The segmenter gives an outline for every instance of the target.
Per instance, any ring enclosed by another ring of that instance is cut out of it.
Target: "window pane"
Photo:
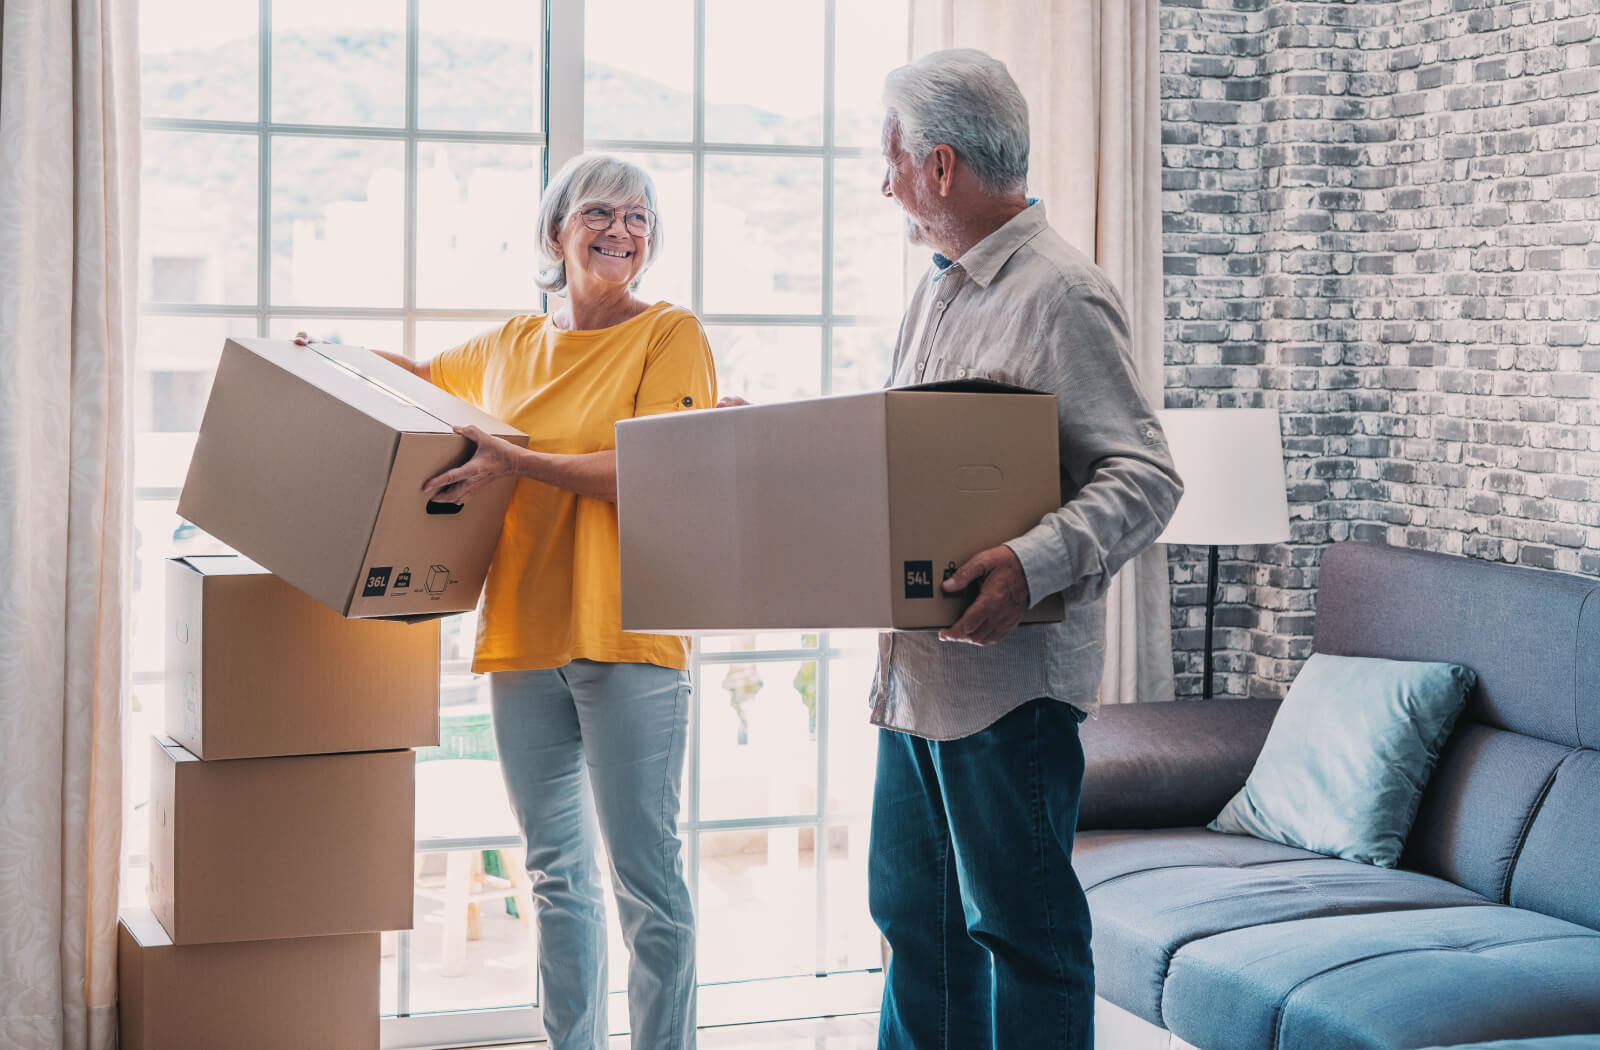
[[[254,122],[258,119],[259,9],[256,2],[195,4],[190,0],[142,0],[139,6],[142,116],[154,118],[179,118]]]
[[[585,5],[585,134],[588,138],[687,141],[693,135],[693,40],[694,12],[691,0],[589,0]]]
[[[816,803],[816,726],[817,680],[816,661],[749,662],[703,666],[700,685],[700,807],[703,820],[755,817],[800,815],[814,812]]]
[[[880,142],[883,82],[887,71],[909,60],[907,0],[857,0],[836,6],[835,105],[835,140],[839,145],[877,148]]]
[[[135,489],[179,489],[183,484],[223,343],[228,337],[255,335],[255,318],[166,317],[146,314],[140,318],[134,397],[135,461]]]
[[[760,633],[748,634],[709,635],[701,638],[701,650],[706,653],[723,653],[744,651],[785,650],[817,647],[819,635],[812,633]]]
[[[655,185],[658,201],[660,247],[656,258],[642,279],[639,294],[649,301],[662,300],[685,306],[691,305],[692,285],[692,250],[695,216],[693,201],[693,158],[684,154],[628,152],[619,152],[615,155],[645,168]]]
[[[535,232],[542,175],[542,156],[537,148],[507,145],[473,145],[426,142],[418,144],[417,235],[417,304],[423,307],[518,307],[537,302]]]
[[[831,813],[864,816],[870,812],[877,750],[877,732],[868,719],[871,690],[876,671],[876,652],[868,651],[834,658],[829,664],[828,693],[829,713],[827,742],[829,770],[827,804]]]
[[[698,921],[699,977],[701,984],[815,973],[817,934],[815,828],[809,827],[706,833],[701,836]]]
[[[523,132],[538,132],[542,125],[542,78],[543,4],[529,0],[420,0],[418,52],[418,127],[433,129]]]
[[[141,297],[145,302],[247,305],[256,303],[258,222],[258,139],[254,136],[196,132],[145,131],[142,152],[140,267]]]
[[[339,306],[400,306],[402,298],[404,178],[403,147],[400,142],[280,137],[272,141],[272,298],[275,303]]]
[[[706,329],[716,362],[719,396],[735,395],[757,404],[813,397],[820,395],[821,352],[819,328],[793,326],[752,327],[716,325]]]
[[[414,873],[416,884],[416,923],[411,939],[411,1004],[414,1013],[528,1004],[534,997],[534,937],[528,888],[521,847],[418,853]],[[419,843],[441,838],[471,838],[518,835],[520,831],[511,810],[495,753],[487,700],[477,681],[463,675],[457,684],[466,703],[454,702],[449,677],[441,699],[441,745],[418,752],[416,834]]]
[[[747,0],[706,0],[705,117],[707,141],[746,143],[822,144],[822,134],[824,9],[821,0],[790,0],[786,3],[752,3]]]
[[[830,970],[872,969],[882,965],[879,931],[869,914],[867,886],[868,824],[863,821],[829,828],[826,873],[828,881],[827,910],[827,952],[823,965]]]
[[[483,319],[470,320],[420,321],[416,322],[415,356],[418,361],[427,361],[443,351],[453,348],[470,339],[486,332],[498,330],[505,320]],[[534,299],[523,312],[539,312],[538,302]],[[469,651],[471,639],[469,635]]]
[[[878,316],[898,319],[904,299],[903,272],[905,252],[904,219],[898,204],[882,195],[883,161],[876,157],[864,160],[840,158],[835,162],[833,308],[836,314]]]
[[[403,350],[403,329],[401,321],[360,318],[316,318],[274,317],[269,320],[268,332],[271,338],[289,340],[302,330],[315,339],[340,344],[399,352]]]
[[[859,393],[884,388],[890,379],[890,365],[897,329],[892,327],[836,327],[833,331],[831,392],[835,394]]]
[[[707,158],[705,237],[705,310],[710,313],[819,313],[821,306],[821,159],[715,156]]]
[[[399,127],[405,123],[406,0],[272,0],[272,120],[282,123]]]

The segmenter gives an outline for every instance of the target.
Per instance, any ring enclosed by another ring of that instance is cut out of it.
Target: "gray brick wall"
[[[1600,0],[1161,0],[1166,405],[1274,407],[1283,415],[1293,536],[1284,545],[1223,549],[1216,663],[1220,693],[1281,696],[1309,650],[1318,554],[1332,540],[1367,539],[1506,562],[1600,575],[1600,435],[1590,395],[1600,348]],[[1173,548],[1174,648],[1179,695],[1198,694],[1204,596],[1204,549]]]

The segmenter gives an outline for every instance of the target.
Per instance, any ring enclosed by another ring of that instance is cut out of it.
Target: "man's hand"
[[[941,640],[968,643],[983,646],[999,642],[1015,629],[1029,606],[1029,589],[1024,571],[1014,552],[1003,544],[978,553],[957,569],[955,574],[942,583],[946,593],[958,593],[975,580],[982,580],[979,595],[956,623],[938,634]]]
[[[500,477],[516,474],[518,461],[523,451],[513,444],[471,425],[454,427],[454,432],[473,441],[477,446],[475,453],[467,463],[438,475],[424,484],[423,491],[431,495],[433,501],[463,504],[476,491],[484,485]]]

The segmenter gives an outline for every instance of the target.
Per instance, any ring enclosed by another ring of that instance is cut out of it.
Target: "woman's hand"
[[[505,476],[516,476],[523,450],[503,439],[489,434],[474,426],[453,426],[454,432],[475,442],[477,447],[475,453],[467,463],[437,475],[424,484],[423,489],[435,501],[463,504],[479,489],[490,482]]]

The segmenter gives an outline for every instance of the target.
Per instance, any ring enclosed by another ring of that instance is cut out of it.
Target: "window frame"
[[[498,321],[530,304],[507,304],[502,308],[424,308],[417,305],[417,255],[419,144],[518,145],[541,150],[543,187],[564,162],[585,149],[687,156],[692,172],[694,218],[690,240],[691,306],[712,334],[722,326],[796,327],[819,330],[820,394],[831,394],[835,331],[852,327],[897,325],[899,316],[834,314],[835,162],[875,157],[876,150],[836,143],[836,0],[819,0],[823,8],[823,140],[815,145],[746,144],[706,140],[706,0],[693,0],[693,134],[688,142],[584,137],[585,0],[544,0],[542,132],[441,131],[418,126],[420,0],[405,0],[405,122],[393,128],[273,122],[272,115],[272,0],[255,0],[259,12],[257,120],[247,121],[151,117],[142,120],[144,130],[253,136],[257,145],[256,287],[253,305],[139,302],[140,316],[253,319],[257,336],[265,337],[275,317],[399,322],[403,335],[401,353],[416,360],[418,321]],[[875,1010],[882,968],[830,972],[825,965],[829,936],[827,846],[833,827],[866,827],[870,798],[845,812],[828,809],[830,669],[838,658],[862,655],[862,648],[836,644],[828,632],[818,632],[816,648],[705,653],[696,643],[690,661],[694,678],[683,814],[686,874],[698,908],[701,840],[706,833],[813,827],[817,873],[815,973],[756,980],[796,983],[796,1001],[818,1004],[784,1012],[783,1018],[842,1012],[840,1002]],[[272,293],[272,145],[285,137],[400,142],[404,146],[403,291],[399,307],[359,307],[274,304]],[[816,314],[704,313],[706,161],[719,156],[807,158],[822,161],[821,293]],[[718,666],[800,660],[817,662],[817,803],[813,812],[708,821],[701,818],[700,731],[704,673]],[[410,933],[401,931],[396,944],[396,992],[399,1015],[382,1017],[382,1046],[391,1049],[542,1039],[536,1006],[410,1014]],[[702,984],[702,1024],[762,1019],[740,1015],[738,981],[722,986]],[[521,845],[520,840],[471,838],[418,842],[418,853]],[[145,485],[134,490],[136,504],[177,501],[178,488]],[[164,680],[161,670],[137,670],[131,685],[157,688]],[[469,674],[468,659],[444,661],[441,678]],[[818,996],[821,976],[837,986],[837,994]],[[903,271],[902,293],[910,287]]]

